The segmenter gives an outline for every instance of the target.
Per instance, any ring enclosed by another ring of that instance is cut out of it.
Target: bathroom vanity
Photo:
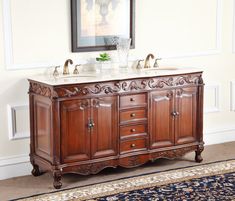
[[[54,187],[59,189],[62,185],[61,180],[62,174],[69,173],[77,173],[83,175],[95,174],[107,167],[115,167],[120,166],[129,168],[139,166],[150,160],[153,161],[159,158],[167,158],[171,159],[182,156],[187,152],[195,151],[195,159],[197,163],[202,161],[201,153],[203,149],[203,86],[202,71],[195,69],[180,69],[176,70],[162,70],[136,71],[125,73],[106,73],[106,75],[82,75],[56,78],[34,77],[29,79],[30,119],[30,160],[33,166],[32,175],[37,176],[46,171],[52,172],[54,179]]]

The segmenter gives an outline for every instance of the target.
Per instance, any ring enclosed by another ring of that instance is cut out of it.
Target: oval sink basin
[[[156,68],[156,70],[177,70],[179,68],[173,67],[160,67]]]
[[[154,67],[156,68],[153,67],[151,68],[143,68],[138,70],[143,71],[150,71],[163,70],[177,70],[180,68],[174,67]]]
[[[59,78],[72,78],[87,77],[96,77],[96,75],[94,74],[70,74],[68,75],[61,75],[55,78],[61,79]]]

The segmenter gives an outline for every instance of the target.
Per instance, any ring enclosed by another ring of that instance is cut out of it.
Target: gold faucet
[[[150,61],[149,61],[151,56],[152,59],[154,59],[154,55],[152,54],[148,54],[145,60],[144,68],[150,68],[151,66],[150,65]]]
[[[68,66],[69,62],[71,64],[73,64],[73,61],[71,59],[67,59],[65,62],[63,70],[63,75],[68,75],[69,74],[69,70]]]

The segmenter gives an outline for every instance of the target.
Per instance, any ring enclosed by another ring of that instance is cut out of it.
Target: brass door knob
[[[130,145],[132,149],[133,148],[136,146],[136,145],[134,143]]]
[[[136,129],[132,128],[134,129],[131,129],[131,132],[136,132]]]
[[[133,102],[136,100],[134,98],[130,98],[130,101]]]
[[[132,114],[129,116],[134,117],[137,115],[135,113],[130,113]]]

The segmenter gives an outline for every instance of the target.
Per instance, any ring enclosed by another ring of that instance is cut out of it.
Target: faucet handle
[[[140,60],[138,60],[137,64],[136,69],[141,69],[142,68],[141,63],[141,62],[145,61],[142,59]]]
[[[77,64],[76,66],[75,64],[75,70],[74,68],[73,74],[79,74],[79,72],[77,68],[80,66],[81,66],[81,64]]]
[[[53,76],[56,77],[60,76],[59,75],[59,73],[57,69],[61,67],[59,66],[55,66],[55,68],[53,72]]]
[[[156,58],[155,61],[154,65],[152,66],[156,68],[159,67],[158,62],[158,60],[161,60],[163,58]]]

